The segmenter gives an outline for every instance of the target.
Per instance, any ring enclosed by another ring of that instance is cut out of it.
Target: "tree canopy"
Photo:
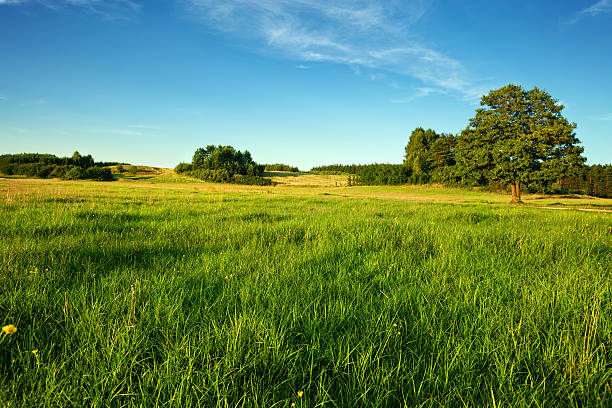
[[[431,129],[426,130],[421,127],[417,127],[411,134],[407,145],[405,148],[405,157],[404,164],[411,172],[411,179],[414,181],[425,182],[429,181],[442,182],[449,182],[448,178],[449,169],[455,164],[454,153],[454,149],[456,141],[456,137],[452,134],[438,133]]]
[[[24,175],[28,177],[74,179],[90,179],[107,181],[115,179],[108,166],[116,163],[109,163],[95,162],[91,155],[82,156],[77,150],[71,157],[60,157],[50,154],[29,153],[0,155],[0,173],[7,175]]]
[[[176,173],[183,173],[206,181],[232,183],[247,184],[270,185],[271,181],[262,177],[263,176],[264,166],[256,163],[253,159],[249,151],[242,152],[233,148],[232,146],[215,145],[209,145],[204,148],[198,148],[194,153],[191,164],[185,163],[179,163],[175,168]]]
[[[458,170],[463,178],[477,182],[504,181],[510,184],[512,191],[512,202],[520,201],[521,186],[532,183],[547,184],[571,174],[576,168],[584,163],[583,150],[574,132],[576,124],[569,122],[562,114],[563,107],[545,91],[538,89],[526,90],[516,85],[507,85],[482,97],[481,104],[482,108],[477,109],[475,117],[471,119],[468,126],[457,139],[456,156]]]

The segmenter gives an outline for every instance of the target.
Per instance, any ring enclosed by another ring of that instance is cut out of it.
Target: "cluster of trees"
[[[358,164],[346,165],[336,164],[313,167],[310,171],[322,174],[334,174],[338,175],[345,174],[349,175],[348,181],[348,185],[397,185],[410,183],[411,184],[418,184],[423,182],[420,176],[414,175],[410,168],[404,165],[398,164]]]
[[[91,155],[82,156],[77,150],[71,157],[60,157],[50,154],[27,153],[19,154],[8,154],[0,155],[0,173],[7,175],[24,175],[29,177],[50,178],[57,178],[73,180],[80,179],[86,179],[106,181],[115,180],[109,167],[104,167],[108,163],[96,163]]]
[[[363,165],[358,174],[349,184],[374,185],[397,185],[409,183],[414,183],[411,172],[406,166],[395,164],[373,164],[371,165]]]
[[[404,165],[409,168],[412,173],[412,179],[416,184],[425,183],[430,181],[444,183],[448,183],[452,178],[449,169],[456,164],[454,151],[457,143],[457,137],[452,134],[438,134],[434,130],[418,127],[413,131],[405,148],[405,156]]]
[[[562,191],[577,192],[594,196],[612,198],[612,165],[592,165],[582,167],[577,170],[576,174],[563,178],[559,181],[558,186]]]
[[[185,174],[192,177],[211,182],[259,185],[272,185],[271,180],[263,178],[264,165],[260,165],[254,162],[249,151],[242,152],[236,150],[231,146],[220,146],[209,145],[205,148],[199,148],[195,151],[191,163],[179,163],[175,168],[175,172]]]
[[[264,171],[276,171],[295,172],[299,172],[299,171],[298,167],[288,165],[286,164],[278,163],[276,164],[265,164],[264,167]]]
[[[364,167],[369,165],[355,164],[346,165],[338,164],[333,164],[331,165],[324,165],[320,166],[312,167],[310,171],[325,174],[349,174],[358,175]]]
[[[352,184],[386,184],[434,182],[453,185],[493,185],[510,188],[513,202],[520,201],[522,190],[527,189],[533,191],[549,191],[566,188],[601,196],[610,196],[610,166],[584,166],[583,150],[574,132],[576,124],[569,122],[562,114],[563,107],[546,92],[537,88],[526,90],[516,85],[507,85],[482,97],[481,106],[460,135],[440,134],[431,129],[415,128],[405,149],[404,169],[400,169],[395,165],[335,165],[312,168],[321,171],[340,171],[357,175],[350,179]]]

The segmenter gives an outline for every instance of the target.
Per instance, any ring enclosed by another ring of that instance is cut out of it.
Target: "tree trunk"
[[[520,182],[518,181],[511,181],[510,183],[512,194],[511,204],[512,203],[520,203],[521,201]]]

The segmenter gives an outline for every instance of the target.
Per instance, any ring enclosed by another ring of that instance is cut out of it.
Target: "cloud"
[[[108,20],[122,20],[129,19],[135,13],[139,12],[142,8],[141,4],[134,0],[0,0],[0,5],[17,5],[29,3],[40,4],[50,9],[57,10],[68,7],[77,8],[91,14],[97,14]]]
[[[270,53],[306,63],[321,62],[343,64],[351,67],[355,72],[370,71],[386,72],[417,79],[426,86],[458,94],[467,99],[479,98],[482,90],[475,87],[461,62],[429,46],[413,32],[413,27],[425,14],[430,6],[426,0],[407,2],[395,0],[228,0],[221,2],[214,0],[185,0],[190,13],[205,24],[217,30],[249,40],[254,38],[258,40],[262,52]]]
[[[311,67],[311,66],[300,64],[301,65],[297,65],[296,68],[304,70],[310,69]]]
[[[572,19],[568,21],[569,24],[573,24],[579,21],[585,17],[593,17],[612,13],[612,0],[600,0],[592,5],[578,12]]]
[[[595,16],[603,14],[607,14],[612,12],[612,0],[601,0],[589,7],[581,11],[580,14],[585,15],[591,16]]]
[[[422,88],[417,88],[415,93],[409,97],[396,99],[391,99],[390,102],[393,103],[403,104],[404,103],[409,103],[417,99],[428,96],[432,94],[447,94],[446,90],[440,89],[424,87],[420,87]]]
[[[0,100],[8,100],[8,98],[4,96],[0,96]],[[1,1],[3,0],[0,0]]]

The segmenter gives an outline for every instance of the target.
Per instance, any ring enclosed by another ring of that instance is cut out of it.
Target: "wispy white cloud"
[[[304,70],[311,69],[311,66],[300,64],[301,65],[297,65],[296,68]]]
[[[88,13],[99,15],[106,19],[113,20],[120,20],[129,19],[142,8],[141,4],[135,0],[0,0],[0,5],[17,5],[29,3],[39,4],[51,9],[58,10],[68,7],[78,8]]]
[[[428,10],[430,1],[420,0],[408,2],[396,0],[228,0],[221,2],[214,0],[185,0],[191,13],[202,22],[218,30],[251,39],[256,38],[264,45],[263,52],[271,52],[306,63],[311,62],[325,62],[349,65],[357,72],[364,70],[388,72],[418,79],[426,86],[458,94],[467,99],[478,98],[482,92],[470,81],[467,71],[461,62],[429,46],[413,32],[413,27]]]
[[[569,24],[573,24],[579,21],[583,18],[588,17],[593,17],[608,14],[612,14],[612,0],[600,0],[588,7],[577,12],[572,19],[568,21]]]
[[[587,8],[581,11],[580,14],[591,16],[596,16],[598,15],[612,13],[612,0],[599,0],[598,2]]]
[[[447,94],[448,92],[442,89],[423,87],[417,88],[413,95],[411,95],[405,98],[398,98],[389,100],[392,103],[399,103],[397,104],[409,103],[417,99],[428,96],[434,94]]]
[[[12,130],[19,133],[24,134],[31,133],[32,131],[31,129],[25,128],[13,128]]]

